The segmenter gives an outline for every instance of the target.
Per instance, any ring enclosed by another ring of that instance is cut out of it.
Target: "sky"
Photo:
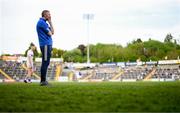
[[[180,0],[0,0],[0,54],[4,54],[7,53],[12,54],[23,53],[28,47],[31,42],[35,43],[35,44],[39,49],[38,36],[37,38],[36,26],[37,22],[41,16],[42,10],[46,9],[50,10],[55,31],[55,33],[52,38],[53,38],[53,47],[59,48],[65,50],[70,50],[75,48],[82,44],[87,45],[88,35],[89,37],[89,43],[94,44],[100,43],[111,44],[120,44],[123,46],[135,39],[140,38],[144,41],[146,41],[150,38],[156,40],[163,41],[165,37],[170,32],[176,39],[180,40]],[[95,16],[89,21],[89,28],[87,21],[83,16],[85,14],[91,14]],[[88,34],[88,28],[89,30],[89,35]]]

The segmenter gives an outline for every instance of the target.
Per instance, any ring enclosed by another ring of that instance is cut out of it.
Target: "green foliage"
[[[161,41],[154,40],[151,38],[150,37],[148,41],[142,41],[141,38],[134,40],[130,43],[128,43],[126,47],[122,47],[121,45],[113,44],[105,44],[99,43],[95,45],[90,44],[90,61],[93,62],[101,62],[99,63],[108,62],[118,62],[135,61],[140,58],[142,61],[157,60],[155,61],[159,60],[164,59],[167,55],[168,59],[177,59],[180,54],[180,46],[171,34],[167,34],[167,35],[164,40],[164,42],[159,42]],[[63,57],[64,59],[64,61],[71,62],[86,62],[87,60],[87,48],[85,45],[81,44],[78,47],[72,50],[68,51],[60,50],[62,49],[53,48],[52,55],[52,57],[57,58]],[[41,56],[41,52],[40,54],[37,56]]]
[[[177,59],[178,56],[180,56],[180,45],[170,42],[164,42],[164,43],[159,41],[150,39],[151,40],[145,41],[144,42],[140,39],[136,39],[138,40],[133,41],[126,46],[127,47],[122,47],[121,45],[113,44],[105,44],[99,43],[95,45],[90,45],[90,56],[91,62],[101,62],[99,63],[106,62],[112,62],[131,61],[135,61],[140,58],[143,61],[155,60],[155,61],[163,59],[167,56],[169,60],[170,59]],[[64,55],[65,57],[65,61],[84,62],[86,62],[87,53],[86,55],[87,49],[83,45],[79,45],[77,49],[81,51],[77,53],[76,51],[70,51]],[[78,55],[78,59],[77,57]]]
[[[3,54],[0,56],[11,56],[11,54]]]
[[[52,57],[55,58],[61,58],[64,53],[64,51],[60,49],[54,48],[52,50]]]
[[[78,49],[73,49],[73,50],[65,52],[63,55],[64,60],[68,62],[78,62],[76,61],[82,62],[82,57],[81,59],[82,55],[82,54],[80,50]]]
[[[167,34],[164,40],[164,42],[172,42],[173,40],[173,36],[171,34]]]
[[[86,53],[85,52],[86,46],[82,44],[78,46],[78,50],[79,48],[82,54],[82,56],[85,56]]]
[[[138,43],[142,43],[142,41],[139,37],[137,40],[133,40],[132,43],[133,44]]]
[[[120,61],[119,57],[117,56],[121,56],[122,52],[122,47],[121,45],[111,44],[102,44],[100,43],[96,45],[91,45],[90,48],[91,52],[90,50],[90,55],[95,58],[98,59],[94,61],[105,62],[116,62]]]

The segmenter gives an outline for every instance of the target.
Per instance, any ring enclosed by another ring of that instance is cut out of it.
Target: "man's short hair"
[[[49,13],[49,10],[43,10],[41,15],[42,15],[43,18],[48,11]]]

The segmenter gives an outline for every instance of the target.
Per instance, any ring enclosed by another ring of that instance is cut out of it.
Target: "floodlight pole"
[[[87,29],[86,33],[87,31],[87,64],[91,63],[90,62],[90,54],[89,45],[90,31],[90,27],[89,29],[90,24],[90,20],[93,20],[94,16],[94,14],[91,14],[87,13],[89,14],[84,14],[83,17],[84,20],[85,18],[87,26],[86,31]]]

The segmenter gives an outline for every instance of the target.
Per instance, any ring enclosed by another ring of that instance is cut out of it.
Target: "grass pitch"
[[[111,83],[113,82],[90,83],[61,83],[53,82],[51,87],[47,87],[39,86],[39,83],[26,84],[24,83],[0,83],[0,111],[3,112],[63,112],[180,112],[180,82],[131,82],[133,83],[123,82],[124,83],[119,82]]]

